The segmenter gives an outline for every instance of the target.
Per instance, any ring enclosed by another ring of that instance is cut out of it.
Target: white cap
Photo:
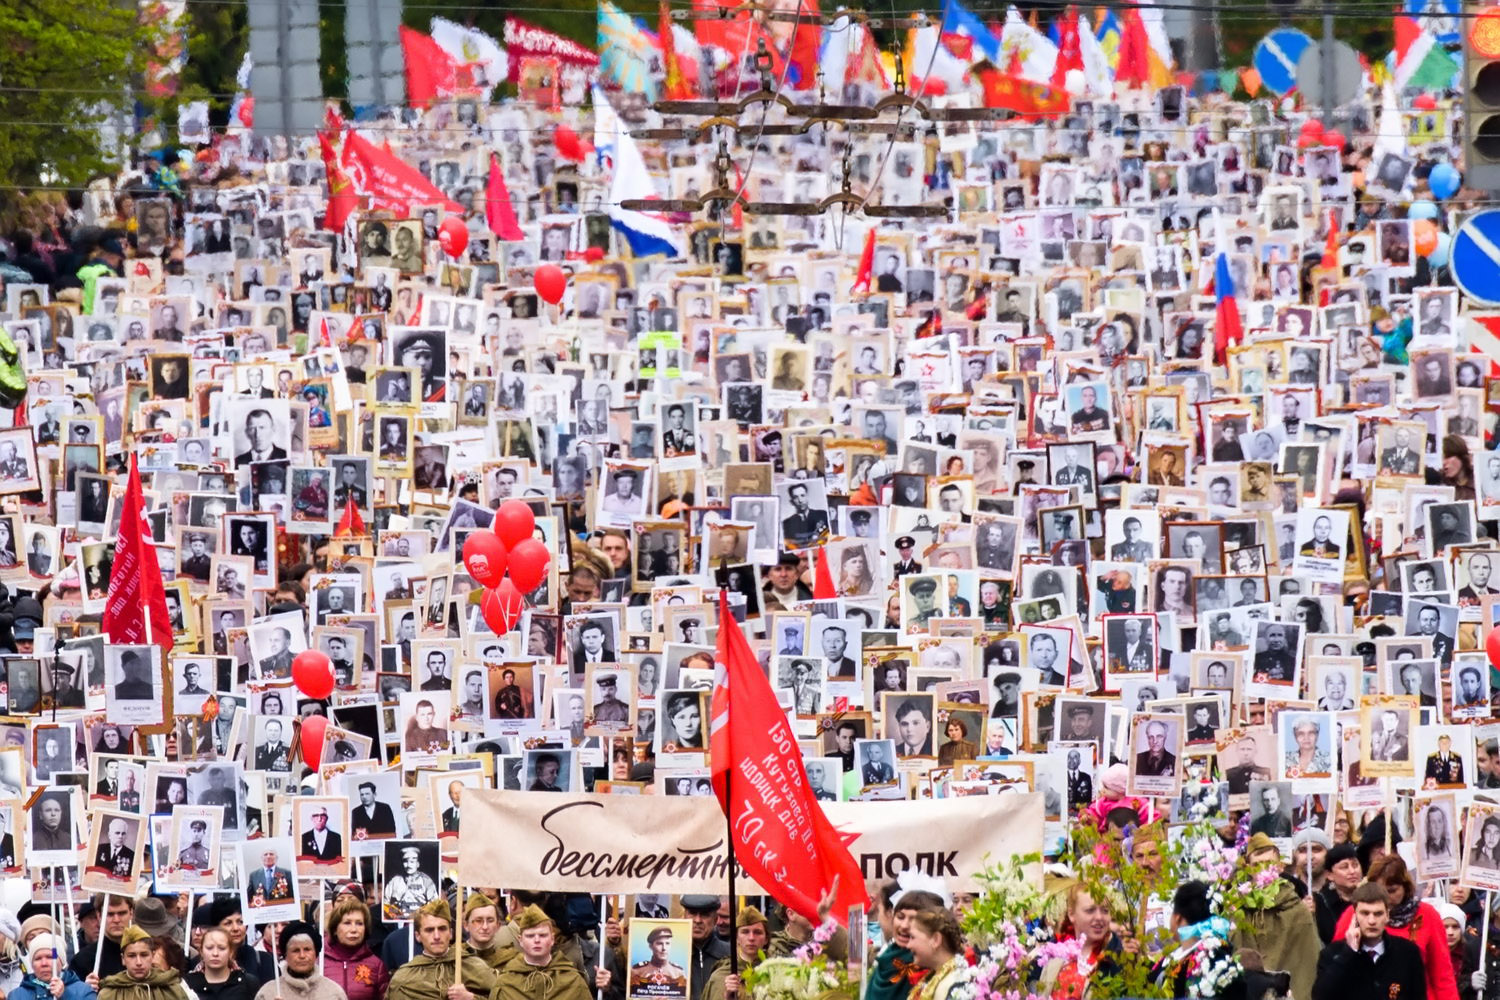
[[[28,944],[26,954],[29,959],[39,951],[49,951],[58,950],[61,955],[59,943],[53,934],[44,932],[34,936]]]

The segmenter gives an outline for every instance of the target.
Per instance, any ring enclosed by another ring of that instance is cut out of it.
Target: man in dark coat
[[[1326,946],[1320,956],[1311,1000],[1426,1000],[1426,980],[1421,949],[1409,940],[1389,934],[1386,929],[1389,918],[1389,898],[1384,885],[1367,882],[1357,887],[1352,898],[1354,916],[1344,937]]]

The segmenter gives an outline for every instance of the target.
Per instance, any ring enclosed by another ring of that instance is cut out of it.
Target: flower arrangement
[[[858,996],[858,984],[850,981],[846,968],[842,963],[832,962],[824,952],[824,947],[838,927],[833,921],[825,921],[814,933],[813,939],[789,956],[778,958],[765,958],[741,974],[746,990],[754,1000],[832,1000]]]

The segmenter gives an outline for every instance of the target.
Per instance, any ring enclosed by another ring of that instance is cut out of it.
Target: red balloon
[[[1312,134],[1321,135],[1325,130],[1323,124],[1319,121],[1315,119],[1307,119],[1300,128],[1300,135],[1307,135]]]
[[[604,249],[599,247],[588,247],[584,252],[584,259],[591,263],[597,262],[603,259],[605,255]]]
[[[522,593],[533,591],[545,579],[550,561],[550,553],[545,544],[533,538],[527,538],[513,547],[509,554],[509,578]]]
[[[589,149],[573,129],[565,125],[559,125],[554,132],[554,144],[560,156],[572,162],[581,163],[585,158]]]
[[[1325,145],[1322,134],[1303,133],[1299,137],[1296,144],[1298,148],[1305,149]]]
[[[551,263],[538,266],[534,273],[534,288],[542,299],[550,304],[556,304],[560,302],[566,289],[567,277],[564,271],[556,265]]]
[[[1490,664],[1496,669],[1500,669],[1500,626],[1490,630],[1486,638],[1486,648]]]
[[[308,649],[296,655],[292,662],[291,672],[295,685],[301,693],[312,699],[325,699],[333,692],[336,682],[332,667],[331,660],[327,654],[317,649]]]
[[[300,748],[303,761],[310,769],[317,770],[320,765],[328,720],[325,716],[313,715],[302,720],[300,727]]]
[[[1414,98],[1412,105],[1414,109],[1423,111],[1434,110],[1436,106],[1435,98],[1430,94],[1422,94]]]
[[[462,220],[454,216],[449,216],[444,219],[439,228],[438,240],[441,247],[446,254],[451,257],[458,257],[467,246],[469,239],[468,230]]]
[[[524,609],[524,601],[520,592],[508,578],[501,581],[500,586],[485,591],[480,603],[482,616],[491,629],[498,635],[504,635],[517,625]]]
[[[1324,143],[1335,148],[1341,153],[1346,149],[1347,141],[1343,133],[1336,130],[1331,130],[1324,133],[1323,138]]]
[[[523,541],[531,538],[535,527],[535,517],[530,507],[521,500],[512,499],[504,502],[496,512],[493,524],[493,530],[513,560],[513,550]]]
[[[462,555],[465,566],[475,581],[487,589],[495,586],[505,575],[507,563],[507,547],[493,531],[484,530],[470,533],[464,542]]]

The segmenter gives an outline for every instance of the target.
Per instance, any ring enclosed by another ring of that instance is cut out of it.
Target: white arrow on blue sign
[[[1489,209],[1473,214],[1462,223],[1452,243],[1450,254],[1450,270],[1458,287],[1471,299],[1488,304],[1500,304],[1500,209]]]
[[[1305,49],[1313,44],[1312,39],[1302,31],[1292,28],[1278,28],[1270,33],[1258,43],[1253,53],[1252,64],[1266,87],[1280,97],[1295,88],[1297,80],[1297,65]]]

